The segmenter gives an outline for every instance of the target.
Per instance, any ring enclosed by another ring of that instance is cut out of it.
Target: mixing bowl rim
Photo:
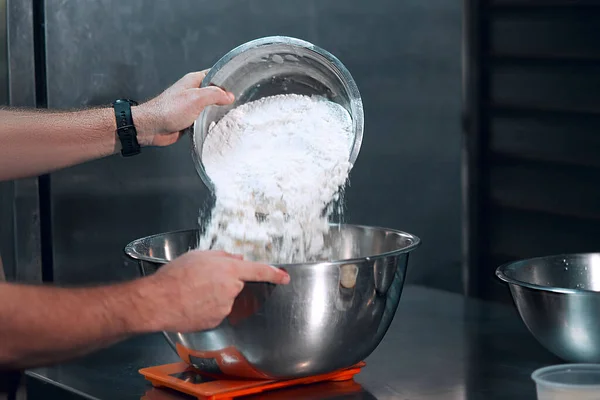
[[[404,237],[408,237],[413,243],[403,248],[360,258],[352,258],[339,260],[301,263],[281,264],[272,264],[275,266],[288,268],[292,267],[319,265],[323,264],[332,265],[339,265],[362,262],[366,260],[370,261],[397,255],[408,253],[412,251],[421,245],[421,240],[418,236],[402,231],[395,229],[373,226],[350,224],[330,224],[330,226],[337,226],[358,228],[372,230],[381,230],[399,235]],[[187,232],[195,232],[199,229],[182,229],[161,233],[155,234],[133,240],[125,246],[124,251],[126,255],[135,260],[164,264],[168,263],[169,261],[155,257],[141,255],[134,250],[136,244],[144,240],[148,240],[159,236],[163,236]]]
[[[570,369],[577,369],[583,367],[596,370],[594,372],[600,372],[600,364],[594,363],[568,363],[566,364],[560,364],[543,367],[536,369],[531,375],[531,379],[538,385],[543,385],[547,387],[567,389],[580,388],[584,388],[588,389],[600,387],[600,381],[596,384],[569,384],[553,382],[545,378],[541,375],[554,372],[566,372]]]
[[[276,35],[254,39],[239,45],[228,52],[219,59],[209,70],[201,83],[201,87],[206,87],[212,85],[211,80],[221,69],[225,65],[233,59],[248,50],[262,46],[278,44],[288,44],[294,46],[301,47],[320,55],[328,60],[338,71],[349,88],[350,103],[355,102],[361,114],[353,117],[358,119],[359,128],[356,133],[350,155],[350,160],[351,168],[355,164],[361,149],[364,132],[364,113],[362,99],[359,88],[351,74],[344,64],[334,55],[328,51],[310,42],[289,36]],[[205,116],[205,111],[203,110],[199,117],[193,123],[190,136],[192,143],[192,158],[196,169],[201,179],[210,191],[213,192],[213,185],[208,176],[200,158],[200,153],[203,149],[198,149],[195,137],[198,123],[199,120],[203,120]]]
[[[598,252],[588,252],[586,253],[566,253],[535,257],[527,258],[503,264],[496,269],[495,275],[501,280],[509,284],[515,285],[535,290],[564,294],[572,294],[599,293],[598,291],[588,290],[589,289],[568,288],[553,286],[545,286],[518,280],[507,275],[508,270],[514,271],[521,265],[537,261],[559,258],[567,259],[579,256],[600,255]]]

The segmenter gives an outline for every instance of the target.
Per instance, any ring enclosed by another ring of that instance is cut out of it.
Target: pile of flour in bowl
[[[329,219],[347,181],[351,166],[349,159],[354,139],[351,116],[343,107],[321,97],[287,94],[267,97],[231,109],[218,123],[211,125],[203,147],[201,158],[208,176],[213,183],[216,202],[199,244],[200,249],[215,249],[243,255],[248,260],[275,263],[292,263],[327,259],[324,236],[328,229]]]

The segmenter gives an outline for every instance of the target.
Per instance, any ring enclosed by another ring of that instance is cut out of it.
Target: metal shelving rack
[[[504,262],[528,257],[571,252],[600,251],[600,1],[465,0],[464,57],[464,191],[464,290],[467,295],[496,300],[509,300],[507,289],[494,278],[494,269]]]

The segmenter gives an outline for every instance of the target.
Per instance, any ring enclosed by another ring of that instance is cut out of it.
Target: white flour
[[[216,249],[244,255],[246,259],[275,263],[292,263],[326,258],[323,239],[333,207],[347,180],[350,168],[349,158],[353,142],[352,119],[344,108],[323,98],[288,94],[268,97],[242,105],[230,111],[216,124],[211,126],[203,147],[202,158],[207,174],[214,184],[216,203],[199,245],[201,249]]]

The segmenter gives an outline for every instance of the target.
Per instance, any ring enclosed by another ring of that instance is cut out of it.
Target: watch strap
[[[122,149],[120,150],[123,157],[135,156],[141,152],[141,147],[137,139],[137,133],[132,116],[131,107],[132,106],[138,105],[138,103],[132,100],[126,99],[118,99],[113,104],[115,114],[117,130],[117,135],[120,141]]]

